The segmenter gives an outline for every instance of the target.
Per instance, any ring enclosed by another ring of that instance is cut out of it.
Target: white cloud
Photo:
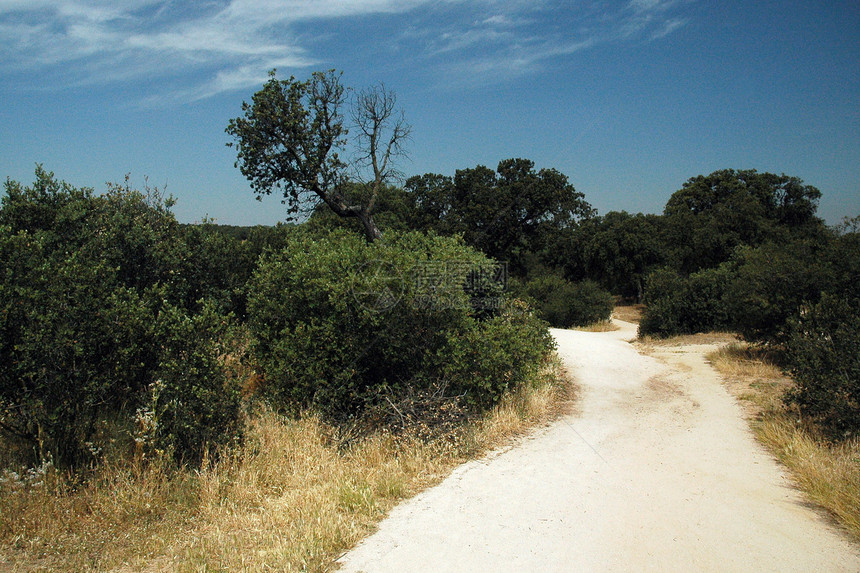
[[[664,11],[674,6],[677,2],[677,0],[631,0],[629,5],[635,12],[651,12]]]
[[[510,26],[514,24],[514,23],[509,16],[502,14],[498,14],[485,19],[482,23],[486,25],[503,26]]]
[[[688,23],[688,19],[678,18],[672,18],[662,23],[662,28],[655,30],[650,37],[653,40],[659,39],[667,36],[676,30],[684,26]]]
[[[490,82],[503,81],[540,72],[547,61],[579,52],[595,46],[595,41],[590,39],[565,43],[549,43],[511,46],[501,52],[470,58],[465,58],[450,65],[445,76],[445,85],[452,87],[467,87],[482,86]]]
[[[685,24],[686,20],[670,13],[677,0],[631,0],[619,9],[600,2],[590,13],[577,3],[548,4],[541,0],[206,0],[191,3],[169,0],[0,0],[0,71],[66,70],[76,83],[95,84],[125,79],[162,77],[183,73],[188,84],[163,98],[193,100],[258,85],[270,68],[304,68],[320,63],[295,36],[309,21],[377,14],[401,14],[423,7],[424,19],[410,38],[416,56],[439,61],[439,65],[458,67],[490,76],[518,75],[548,59],[564,56],[601,42],[638,37],[653,39],[664,37]],[[576,31],[560,29],[556,20],[577,10],[584,12]]]
[[[435,37],[426,39],[428,57],[444,56],[443,84],[451,86],[484,85],[489,81],[502,81],[529,74],[540,73],[551,62],[601,44],[652,41],[665,37],[686,24],[688,20],[674,15],[680,0],[627,0],[620,2],[565,3],[563,7],[515,2],[507,5],[510,10],[492,13],[481,19],[474,20],[471,27],[447,28]],[[460,58],[453,58],[451,53],[460,53]]]
[[[202,85],[187,92],[213,95],[222,91],[241,89],[252,85],[276,64],[294,68],[312,65],[315,61],[290,36],[291,25],[306,19],[343,17],[363,14],[403,12],[430,0],[231,0],[217,2],[198,2],[191,6],[164,0],[0,0],[0,69],[25,70],[40,66],[73,66],[75,75],[91,72],[93,77],[81,79],[84,83],[106,81],[120,77],[149,76],[159,67],[166,73],[181,66],[215,66],[219,70]],[[109,70],[121,62],[123,69]],[[158,60],[160,66],[153,66],[153,57]]]

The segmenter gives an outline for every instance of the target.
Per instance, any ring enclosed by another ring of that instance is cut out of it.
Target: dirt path
[[[427,571],[720,571],[860,571],[860,552],[819,513],[808,507],[770,456],[754,441],[738,406],[703,359],[703,347],[664,350],[658,359],[641,355],[627,342],[636,335],[634,325],[619,322],[622,331],[599,333],[554,330],[560,353],[582,388],[579,411],[542,430],[512,448],[458,468],[446,481],[397,507],[374,534],[342,559],[343,571],[388,572]]]

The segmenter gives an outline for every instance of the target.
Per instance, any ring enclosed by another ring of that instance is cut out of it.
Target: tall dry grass
[[[5,474],[0,486],[0,570],[103,571],[324,571],[331,568],[336,558],[368,533],[397,502],[442,479],[459,463],[476,457],[560,413],[571,398],[571,387],[556,361],[529,385],[511,394],[488,414],[432,439],[379,431],[358,439],[342,440],[343,432],[312,415],[290,420],[263,408],[250,417],[245,444],[198,470],[175,469],[165,459],[108,463],[84,479],[76,479],[48,467],[29,475]]]
[[[645,306],[642,304],[617,304],[612,313],[612,317],[623,321],[637,324],[640,322]]]
[[[782,463],[789,468],[797,485],[811,500],[831,513],[856,540],[860,542],[860,440],[856,439],[838,444],[826,442],[786,415],[766,416],[756,427],[756,433],[759,439],[775,453]]]
[[[586,326],[578,327],[574,327],[574,330],[589,332],[610,332],[620,330],[620,326],[614,323],[610,319],[605,321],[600,321]]]
[[[832,514],[856,540],[860,541],[860,440],[856,439],[836,444],[828,441],[803,421],[796,411],[786,406],[783,397],[792,386],[792,380],[784,375],[779,365],[780,357],[768,350],[734,342],[707,356],[715,368],[723,374],[729,389],[742,401],[751,417],[753,429],[758,439],[788,468],[795,483],[811,500]]]

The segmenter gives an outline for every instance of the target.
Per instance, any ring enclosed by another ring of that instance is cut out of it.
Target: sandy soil
[[[374,534],[341,559],[342,571],[389,572],[428,571],[755,571],[860,571],[860,552],[822,514],[809,507],[774,460],[755,442],[739,407],[702,356],[713,347],[699,346],[657,348],[650,357],[641,355],[628,341],[635,336],[635,325],[618,321],[620,331],[598,333],[554,330],[560,353],[581,387],[581,401],[577,412],[526,438],[513,447],[457,468],[446,481],[395,508]]]

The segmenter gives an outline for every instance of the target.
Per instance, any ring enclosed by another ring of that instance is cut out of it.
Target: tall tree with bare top
[[[405,154],[403,145],[410,135],[411,128],[397,105],[396,95],[381,84],[359,91],[349,90],[341,84],[342,73],[331,70],[327,72],[315,72],[307,81],[278,80],[275,71],[270,72],[270,80],[254,95],[251,103],[242,103],[243,115],[230,121],[226,130],[235,140],[227,145],[237,148],[236,165],[249,180],[258,199],[275,191],[283,192],[283,201],[288,207],[288,218],[293,218],[302,211],[323,202],[338,216],[358,218],[369,242],[382,238],[373,216],[377,198],[384,185],[399,175],[394,166],[395,160]],[[359,198],[345,192],[349,182],[363,182],[368,191]],[[347,113],[357,134],[350,140]]]

